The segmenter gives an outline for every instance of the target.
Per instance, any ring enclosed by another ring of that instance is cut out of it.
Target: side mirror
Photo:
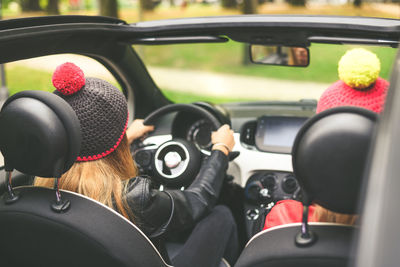
[[[308,66],[310,61],[309,52],[308,48],[304,47],[275,46],[255,45],[250,45],[250,57],[252,62],[258,64],[274,65],[289,66],[293,66],[304,67]]]

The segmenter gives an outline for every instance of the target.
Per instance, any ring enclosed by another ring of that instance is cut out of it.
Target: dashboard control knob
[[[254,146],[255,144],[255,133],[257,125],[257,121],[251,121],[244,124],[242,129],[241,130],[240,141],[247,145]]]
[[[266,200],[271,198],[271,196],[268,189],[266,188],[264,188],[259,191],[259,195],[261,199]]]
[[[274,191],[276,184],[276,179],[277,179],[275,175],[273,174],[268,174],[262,178],[261,181],[262,185],[270,191]]]
[[[293,175],[289,175],[285,177],[282,182],[282,188],[285,193],[289,194],[293,194],[296,190],[298,187],[297,181]]]
[[[245,194],[246,198],[252,201],[258,201],[260,198],[260,192],[263,188],[261,182],[257,181],[253,181],[246,186],[245,190]]]

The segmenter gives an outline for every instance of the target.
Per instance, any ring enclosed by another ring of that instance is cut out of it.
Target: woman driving
[[[128,109],[125,97],[117,88],[105,81],[95,78],[85,78],[82,69],[71,63],[64,63],[55,70],[52,81],[57,90],[53,92],[68,102],[75,112],[81,124],[82,139],[81,150],[76,162],[60,179],[60,188],[82,194],[98,201],[114,209],[133,222],[150,238],[158,238],[163,235],[189,231],[190,235],[179,250],[169,257],[173,266],[218,266],[223,256],[232,265],[236,259],[238,252],[236,225],[231,213],[225,206],[215,206],[217,201],[228,164],[228,155],[234,145],[233,132],[227,124],[219,128],[211,137],[213,145],[211,155],[201,168],[193,182],[186,190],[168,190],[160,191],[154,188],[151,178],[138,176],[138,171],[130,153],[129,145],[136,139],[153,130],[154,126],[144,126],[142,120],[135,120],[128,129]],[[53,187],[53,179],[36,178],[35,186]]]

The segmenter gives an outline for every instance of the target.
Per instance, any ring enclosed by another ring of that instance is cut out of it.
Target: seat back
[[[10,183],[12,169],[31,175],[45,177],[59,177],[73,165],[80,150],[81,137],[79,121],[71,107],[61,98],[51,93],[27,91],[16,94],[7,100],[0,113],[0,149],[4,157],[7,174],[6,185],[8,190],[0,198],[0,244],[1,266],[36,266],[40,267],[69,266],[94,266],[98,267],[141,266],[168,266],[148,238],[132,223],[113,210],[84,196],[70,192],[38,187],[19,187],[12,190]]]
[[[318,241],[313,245],[309,247],[305,247],[297,246],[294,241],[294,236],[300,231],[301,223],[295,223],[274,227],[263,231],[254,236],[248,243],[235,266],[236,267],[259,267],[263,266],[272,267],[297,267],[301,266],[314,267],[342,267],[348,265],[351,248],[351,241],[355,231],[355,227],[344,225],[328,223],[309,223],[310,230],[314,232],[318,237]]]
[[[50,208],[50,204],[54,199],[54,190],[40,187],[19,187],[14,190],[21,198],[14,203],[10,204],[0,201],[0,234],[2,241],[0,245],[2,266],[97,266],[112,267],[133,266],[168,266],[150,241],[136,226],[114,211],[95,201],[75,193],[62,191],[63,200],[70,200],[70,207],[65,213],[57,213]]]
[[[377,119],[377,115],[369,110],[353,107],[337,107],[320,113],[313,117],[305,123],[297,134],[292,150],[293,171],[302,188],[303,215],[302,224],[278,227],[262,232],[250,241],[242,253],[236,266],[273,266],[280,267],[303,266],[346,267],[351,259],[352,238],[354,233],[354,227],[334,224],[308,223],[308,205],[316,203],[329,210],[340,213],[351,214],[357,213],[358,199],[361,190],[367,158]]]

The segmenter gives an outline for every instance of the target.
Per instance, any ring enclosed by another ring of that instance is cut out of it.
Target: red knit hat
[[[54,93],[63,98],[74,110],[80,122],[82,137],[81,151],[76,161],[93,161],[104,157],[113,152],[119,145],[126,131],[128,120],[128,112],[126,99],[122,92],[109,83],[103,80],[95,78],[85,78],[82,70],[72,63],[64,63],[56,68],[52,78],[53,85],[58,89]]]
[[[349,86],[340,80],[336,82],[327,89],[322,95],[318,102],[317,108],[316,112],[318,113],[330,108],[341,106],[355,106],[365,108],[375,112],[379,113],[383,111],[387,90],[389,83],[385,80],[379,77],[371,89],[362,91],[354,89]]]
[[[318,113],[330,108],[341,106],[355,106],[365,108],[378,113],[383,112],[386,95],[389,84],[386,80],[378,77],[380,68],[380,63],[376,55],[369,51],[364,49],[354,49],[347,52],[340,60],[338,69],[341,80],[337,81],[326,90],[319,99],[316,112]]]

